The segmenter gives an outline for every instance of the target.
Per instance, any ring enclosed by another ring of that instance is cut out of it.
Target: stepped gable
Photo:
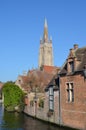
[[[29,80],[27,74],[26,76],[22,75],[19,75],[15,83],[17,85],[23,90],[26,92],[28,91],[28,85],[27,85]]]
[[[26,75],[27,76],[21,75],[19,75],[17,80],[16,83],[23,84],[24,82],[28,82],[28,76]]]

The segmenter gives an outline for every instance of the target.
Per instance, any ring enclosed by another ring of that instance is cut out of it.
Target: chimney
[[[74,50],[78,49],[78,44],[74,44]]]

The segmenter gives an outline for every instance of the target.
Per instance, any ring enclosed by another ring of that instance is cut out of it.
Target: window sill
[[[65,103],[70,104],[74,104],[74,102],[68,102],[68,101]]]

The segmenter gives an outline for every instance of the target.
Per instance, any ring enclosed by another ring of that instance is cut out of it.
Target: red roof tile
[[[61,69],[59,67],[51,66],[44,65],[43,68],[44,71],[48,73],[54,73],[58,71],[59,70]]]

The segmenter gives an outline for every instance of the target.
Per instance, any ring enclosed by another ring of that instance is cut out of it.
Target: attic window
[[[70,72],[74,72],[74,62],[72,61],[70,62],[69,63]]]

